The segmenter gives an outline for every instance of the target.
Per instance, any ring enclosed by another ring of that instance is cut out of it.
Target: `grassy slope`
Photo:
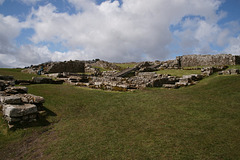
[[[0,75],[10,75],[14,76],[15,79],[28,80],[32,79],[32,77],[36,77],[40,75],[33,74],[21,73],[21,70],[23,69],[13,69],[5,68],[1,68],[0,71]]]
[[[240,139],[239,135],[240,131],[240,76],[215,76],[202,80],[198,85],[177,90],[159,89],[148,89],[140,91],[121,93],[87,89],[66,85],[34,85],[28,86],[29,92],[38,95],[44,96],[46,100],[45,106],[53,112],[46,119],[53,124],[46,127],[35,127],[24,129],[20,129],[14,132],[7,130],[4,122],[0,121],[0,149],[1,155],[8,155],[6,151],[10,152],[14,152],[13,156],[19,155],[28,159],[38,158],[45,159],[240,159]],[[19,153],[17,151],[25,146],[32,146]]]

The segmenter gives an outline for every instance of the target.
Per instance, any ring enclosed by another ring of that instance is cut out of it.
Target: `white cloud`
[[[5,0],[0,0],[0,5],[2,5],[3,4]]]
[[[229,45],[224,51],[225,53],[232,54],[240,55],[240,34],[239,36],[235,38],[231,38],[230,41]]]
[[[92,0],[82,0],[78,1],[74,0],[69,0],[76,8],[82,10],[76,14],[70,15],[66,13],[57,13],[55,7],[50,4],[33,11],[31,17],[36,17],[31,19],[32,25],[36,32],[36,33],[31,39],[36,43],[44,41],[49,41],[57,43],[60,42],[74,50],[79,49],[90,57],[96,57],[107,60],[114,61],[139,61],[148,58],[152,60],[167,57],[170,52],[165,48],[172,42],[172,34],[169,30],[169,26],[172,24],[177,24],[184,16],[191,15],[199,15],[205,18],[209,22],[213,23],[222,16],[215,13],[221,3],[219,0],[205,0],[201,1],[181,0],[153,0],[150,2],[147,0],[124,0],[121,8],[118,1],[106,1],[97,6]],[[216,26],[208,26],[208,24],[203,21],[196,35],[200,39],[204,39],[209,35],[203,30],[205,29],[211,30]]]
[[[42,0],[19,0],[22,2],[28,5],[33,5]]]
[[[0,14],[0,54],[14,54],[15,50],[14,45],[14,38],[16,38],[20,33],[21,29],[21,25],[19,21],[15,18],[11,16],[8,16],[4,17],[4,16]]]

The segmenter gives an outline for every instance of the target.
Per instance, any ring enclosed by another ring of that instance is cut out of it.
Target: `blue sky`
[[[99,58],[105,60],[113,62],[141,61],[152,60],[160,60],[173,59],[176,55],[197,54],[217,54],[221,53],[234,54],[240,54],[240,0],[150,0],[55,0],[0,0],[0,67],[23,67],[29,65],[42,63],[47,61],[84,60]]]

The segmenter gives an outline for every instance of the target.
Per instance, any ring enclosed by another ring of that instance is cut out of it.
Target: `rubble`
[[[62,83],[65,81],[71,84],[79,86],[83,86],[93,88],[105,89],[112,90],[121,90],[138,89],[148,87],[154,87],[177,88],[192,85],[203,78],[211,75],[216,72],[220,74],[238,74],[240,71],[235,71],[218,72],[226,69],[226,65],[233,65],[240,64],[240,56],[236,55],[226,54],[219,54],[217,55],[189,55],[179,56],[172,60],[164,61],[146,62],[142,62],[137,64],[131,68],[127,68],[123,70],[120,67],[113,63],[111,63],[97,59],[90,61],[76,61],[76,63],[84,63],[84,73],[72,73],[67,70],[69,69],[60,69],[55,73],[49,72],[49,68],[53,68],[53,64],[63,66],[63,64],[70,64],[74,61],[64,62],[57,62],[59,63],[51,62],[47,63],[36,66],[30,66],[34,70],[39,69],[39,67],[43,66],[43,73],[48,76],[54,78],[61,79],[61,81],[54,81],[50,78],[36,77],[31,81],[20,81],[24,84],[39,83]],[[197,70],[201,70],[202,74],[197,74],[185,75],[182,77],[178,77],[169,75],[165,75],[157,74],[154,71],[161,69],[186,69],[190,69],[187,67],[192,67],[191,69]],[[112,71],[100,71],[100,69],[110,70]],[[207,66],[202,68],[197,66]],[[19,83],[18,81],[15,82]],[[1,87],[1,81],[0,84]]]
[[[230,70],[219,71],[218,74],[221,75],[235,75],[240,74],[240,70],[238,69],[228,69]]]

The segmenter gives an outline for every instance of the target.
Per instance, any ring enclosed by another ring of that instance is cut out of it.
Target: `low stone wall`
[[[227,65],[235,65],[240,64],[240,56],[228,54],[218,54],[214,55],[186,55],[177,57],[177,59],[179,62],[180,67],[184,67],[201,66],[210,66]]]
[[[25,87],[18,87],[14,86],[14,83],[9,83],[9,81],[5,81],[7,77],[8,76],[0,76],[1,81],[3,85],[2,85],[0,93],[0,107],[2,111],[3,115],[3,118],[8,122],[9,128],[20,125],[29,123],[30,122],[36,121],[38,117],[38,111],[42,110],[44,101],[45,101],[43,97],[32,95],[34,94],[28,94],[28,89]],[[7,79],[8,80],[14,81],[13,77],[12,79]]]

